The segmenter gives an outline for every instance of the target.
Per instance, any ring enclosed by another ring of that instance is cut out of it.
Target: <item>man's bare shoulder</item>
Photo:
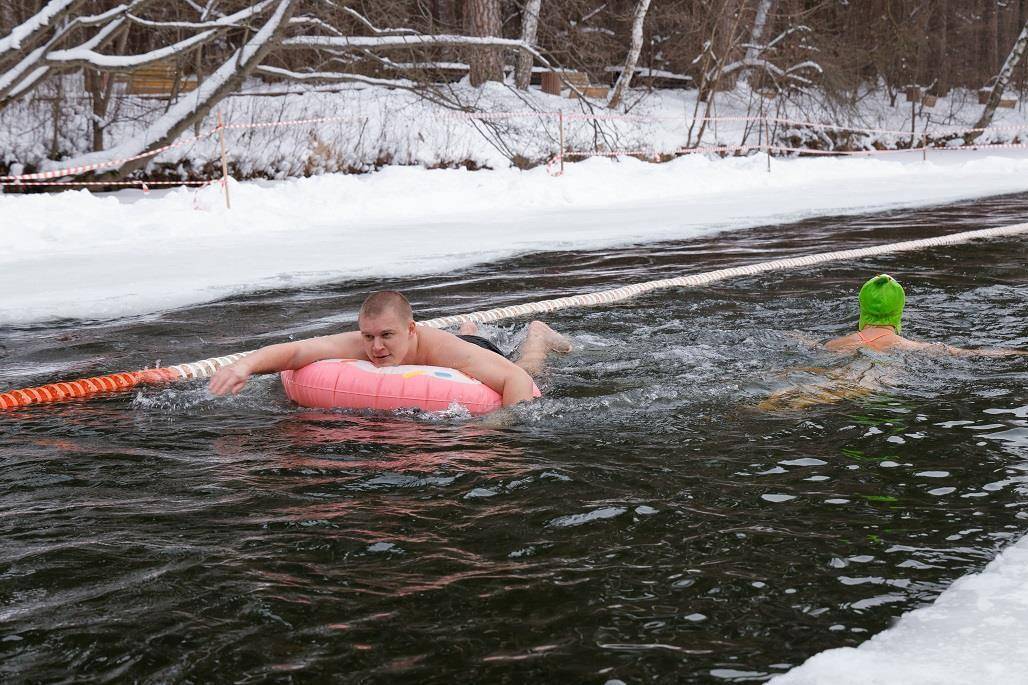
[[[826,350],[837,352],[854,352],[860,349],[868,349],[878,352],[901,351],[931,351],[941,346],[936,344],[913,341],[896,334],[892,334],[885,337],[868,341],[863,339],[858,332],[848,335],[833,339],[823,344]]]
[[[416,363],[454,368],[459,368],[468,354],[480,348],[467,342],[448,332],[436,329],[418,327],[419,344]]]
[[[823,344],[827,350],[839,352],[853,351],[863,344],[857,334],[853,334],[829,340]]]

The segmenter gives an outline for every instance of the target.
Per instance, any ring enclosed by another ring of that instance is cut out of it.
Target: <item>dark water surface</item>
[[[501,428],[455,416],[363,416],[298,410],[287,403],[274,377],[259,379],[240,397],[214,400],[197,384],[0,414],[0,681],[120,682],[603,683],[761,681],[827,648],[859,644],[909,610],[930,602],[956,578],[978,570],[1028,528],[1028,359],[838,357],[812,349],[789,330],[823,339],[852,330],[858,285],[877,272],[890,271],[908,288],[907,335],[959,345],[1028,347],[1028,245],[1013,238],[740,279],[712,287],[656,293],[617,306],[561,311],[549,323],[572,337],[579,349],[552,362],[543,400],[518,410],[519,423]],[[737,264],[1019,222],[1028,214],[1028,195],[1015,195],[935,209],[816,220],[697,239],[603,251],[531,255],[466,271],[389,283],[366,281],[256,295],[130,321],[80,322],[0,330],[0,389],[203,358],[348,326],[365,291],[390,285],[408,291],[422,318],[550,297]],[[849,397],[796,410],[816,394],[792,391],[770,412],[754,408],[772,392],[826,378],[802,367],[831,367]],[[485,329],[505,347],[516,341],[513,323]]]

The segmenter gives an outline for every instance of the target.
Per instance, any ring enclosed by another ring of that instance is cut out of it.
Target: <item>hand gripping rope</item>
[[[956,233],[944,236],[855,249],[836,251],[770,261],[666,279],[656,280],[597,292],[432,319],[418,323],[425,327],[442,328],[466,322],[482,323],[575,307],[608,304],[625,300],[648,292],[675,287],[694,287],[731,278],[818,264],[962,243],[977,239],[1010,236],[1028,232],[1028,222],[1009,226]],[[168,367],[113,374],[10,391],[0,394],[0,410],[118,392],[140,385],[164,384],[184,380],[208,378],[219,369],[251,353],[244,352]]]

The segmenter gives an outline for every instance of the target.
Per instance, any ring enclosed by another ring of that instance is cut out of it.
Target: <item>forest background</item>
[[[1028,38],[1028,0],[433,0],[260,0],[180,0],[172,2],[149,0],[4,0],[0,5],[0,174],[17,175],[49,168],[103,164],[62,178],[114,179],[136,177],[207,178],[218,162],[211,132],[219,113],[236,122],[244,112],[251,129],[230,141],[232,172],[238,177],[305,175],[325,171],[361,171],[393,163],[433,166],[536,165],[552,157],[555,141],[597,153],[645,147],[670,154],[703,144],[740,145],[758,139],[803,148],[838,151],[974,143],[1003,107],[1018,110],[1028,78],[1028,64],[1021,60]],[[593,118],[577,130],[557,131],[552,124],[480,117],[458,134],[452,119],[438,125],[425,122],[444,113],[548,112],[568,109]],[[255,124],[316,117],[354,120],[328,132],[313,125],[277,138],[274,154],[266,152],[271,139],[254,133]],[[783,125],[766,131],[751,123],[710,129],[707,122],[728,114],[743,117],[790,117],[843,127],[836,131]],[[910,137],[873,135],[857,128],[906,121]],[[186,136],[203,137],[188,149],[150,155]],[[670,136],[667,124],[638,123],[673,111],[678,119]],[[1020,133],[987,136],[989,140],[1020,144]],[[495,154],[483,154],[466,136],[484,140]],[[599,116],[639,115],[635,124]]]

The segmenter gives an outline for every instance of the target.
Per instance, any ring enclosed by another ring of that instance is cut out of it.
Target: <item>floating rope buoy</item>
[[[617,302],[646,293],[674,287],[693,287],[735,277],[826,263],[962,243],[978,239],[1010,236],[1028,232],[1028,222],[1009,226],[962,232],[938,237],[782,259],[667,279],[656,280],[597,292],[432,319],[418,323],[430,328],[443,328],[467,322],[482,323],[582,306],[592,306]],[[221,368],[252,352],[248,351],[169,367],[113,374],[10,391],[0,394],[0,410],[119,392],[144,384],[162,384],[186,380],[208,378]]]

